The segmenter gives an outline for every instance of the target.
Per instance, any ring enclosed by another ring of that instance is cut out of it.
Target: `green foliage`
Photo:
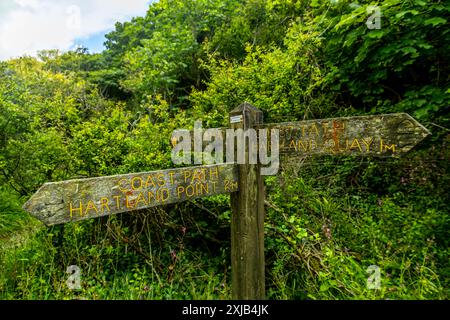
[[[255,0],[251,1],[244,1],[242,5],[234,4],[234,10],[224,22],[218,26],[214,34],[209,41],[205,42],[207,52],[219,54],[221,58],[230,59],[241,61],[246,57],[247,53],[246,49],[248,45],[269,48],[272,46],[283,46],[284,38],[286,31],[291,23],[299,16],[305,13],[307,6],[305,1],[286,1],[268,0],[266,1]]]
[[[448,293],[448,243],[449,217],[446,211],[446,194],[434,194],[431,187],[414,190],[411,185],[403,183],[404,190],[377,197],[371,190],[330,183],[329,179],[314,180],[316,176],[325,177],[337,169],[334,163],[326,161],[318,166],[314,163],[304,164],[299,172],[296,165],[289,164],[283,167],[283,174],[278,178],[270,178],[265,181],[270,193],[267,224],[267,258],[271,263],[270,278],[274,280],[269,290],[274,298],[351,299],[418,299],[445,298]],[[373,264],[381,269],[381,285],[379,290],[368,289],[367,284],[368,273],[367,268]],[[425,177],[431,180],[441,176],[439,172],[427,173],[418,171],[418,181]],[[378,170],[367,169],[363,182],[381,175]],[[342,171],[336,180],[340,180],[346,176],[354,177],[354,173]],[[299,283],[304,283],[303,288],[293,289]],[[340,168],[349,165],[345,163],[339,163]],[[374,163],[369,163],[369,167],[373,167]],[[291,201],[285,202],[286,196]]]
[[[325,60],[331,71],[327,76],[330,88],[340,93],[341,104],[350,101],[360,109],[373,112],[396,111],[415,112],[421,119],[425,119],[424,114],[430,111],[437,112],[438,117],[442,115],[449,102],[445,92],[448,88],[448,64],[450,36],[447,21],[450,8],[439,1],[410,1],[387,0],[377,3],[382,16],[380,29],[368,29],[365,24],[369,4],[359,6],[350,6],[351,1],[339,1],[339,5],[331,6],[325,15],[317,16],[314,20],[323,26],[330,26],[324,30],[327,41],[324,50]],[[437,90],[438,96],[427,95]]]
[[[47,230],[42,228],[24,242],[20,247],[13,250],[0,252],[0,265],[4,271],[0,276],[0,298],[5,299],[114,299],[120,298],[125,299],[224,299],[230,297],[230,288],[226,275],[229,271],[225,261],[229,252],[217,250],[218,257],[213,259],[200,251],[191,251],[189,243],[198,239],[200,235],[190,231],[195,229],[190,212],[185,212],[183,229],[177,226],[178,218],[173,212],[157,209],[144,213],[136,213],[131,216],[121,215],[98,220],[92,220],[77,224],[69,224],[62,226],[55,226]],[[69,276],[66,272],[68,265],[78,265],[81,271],[81,290],[68,290],[66,283]],[[8,276],[12,273],[17,273],[18,277],[12,278]],[[177,212],[183,212],[181,207]]]
[[[15,192],[6,186],[3,186],[0,190],[0,241],[10,238],[17,232],[27,227],[27,224],[31,224],[32,219],[20,208],[21,201]]]
[[[142,47],[138,47],[134,50],[126,54],[124,58],[128,76],[122,83],[125,88],[142,96],[145,93],[157,95],[159,93],[167,95],[171,93],[179,84],[179,77],[183,74],[187,74],[190,70],[187,68],[194,63],[191,60],[196,48],[196,42],[190,29],[186,26],[181,26],[177,29],[173,28],[159,32],[155,32],[151,39],[146,39],[142,40]]]
[[[222,61],[213,58],[210,68],[212,79],[207,89],[203,91],[195,91],[191,96],[195,111],[201,114],[206,114],[211,125],[226,124],[228,112],[242,101],[251,101],[267,114],[267,121],[278,122],[299,119],[306,117],[319,117],[330,110],[322,110],[326,104],[330,104],[330,98],[325,94],[313,99],[313,94],[321,84],[324,71],[317,63],[317,49],[320,45],[320,39],[317,38],[317,34],[303,34],[298,31],[302,28],[299,24],[295,24],[290,29],[285,40],[286,49],[277,48],[267,52],[260,48],[246,47],[249,53],[242,63]]]

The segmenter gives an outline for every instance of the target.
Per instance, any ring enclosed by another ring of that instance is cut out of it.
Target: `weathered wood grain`
[[[73,180],[45,183],[29,200],[23,207],[28,212],[42,221],[47,225],[52,225],[141,209],[183,201],[200,197],[233,192],[238,190],[237,175],[237,167],[233,164],[220,164],[180,168],[156,171]]]
[[[327,155],[355,155],[379,157],[398,157],[410,150],[430,134],[428,130],[409,115],[405,113],[394,113],[381,115],[334,118],[302,121],[255,125],[253,129],[268,129],[268,141],[270,141],[270,129],[280,129],[280,154],[288,156]],[[217,128],[222,133],[223,141],[226,141],[226,128]],[[202,141],[203,149],[210,141]],[[202,129],[201,133],[202,137],[206,129]],[[192,143],[193,147],[193,131],[191,131]],[[226,151],[226,145],[224,145],[224,154]],[[174,139],[173,144],[178,143]]]
[[[264,245],[264,220],[265,216],[264,207],[264,199],[265,195],[263,178],[260,173],[260,165],[248,164],[240,164],[238,167],[238,176],[239,192],[232,193],[230,198],[232,210],[231,225],[231,252],[232,274],[232,295],[233,299],[242,300],[265,299],[265,268]],[[251,128],[258,123],[262,123],[263,119],[262,112],[249,104],[244,103],[230,113],[230,119],[231,127],[235,129],[246,129]],[[240,115],[243,121],[237,121]],[[248,145],[246,152],[248,158]]]
[[[431,133],[407,113],[394,113],[381,115],[348,117],[314,120],[257,125],[256,128],[280,129],[280,153],[291,155],[363,155],[379,157],[396,157],[409,151]]]

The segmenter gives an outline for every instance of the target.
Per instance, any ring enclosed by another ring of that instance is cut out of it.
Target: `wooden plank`
[[[260,174],[260,165],[240,164],[238,167],[238,178],[239,192],[231,193],[231,205],[232,209],[231,228],[231,250],[232,272],[232,298],[238,300],[252,300],[265,298],[265,269],[264,246],[264,220],[265,216],[264,207],[264,183],[263,178]],[[233,129],[241,128],[245,130],[251,128],[256,124],[262,122],[262,112],[247,103],[244,103],[230,113],[230,122]],[[248,158],[248,145],[246,148],[247,160]]]
[[[280,129],[280,154],[297,155],[303,156],[308,155],[363,155],[381,157],[396,157],[407,152],[431,133],[407,113],[396,113],[380,115],[347,117],[291,122],[256,125],[257,128]]]
[[[409,151],[431,133],[407,113],[394,113],[381,115],[334,118],[267,124],[255,125],[255,129],[269,129],[268,141],[270,141],[270,129],[280,129],[280,154],[301,156],[314,155],[356,155],[380,157],[397,157]],[[221,133],[225,142],[227,128],[217,128]],[[202,140],[202,149],[210,142]],[[230,121],[236,121],[237,117],[233,116]],[[192,145],[193,147],[193,131],[191,131]],[[172,144],[178,143],[173,139]],[[202,129],[202,137],[205,129]],[[223,151],[226,152],[226,144]]]
[[[23,207],[28,212],[42,221],[47,225],[51,225],[125,212],[178,202],[211,195],[234,192],[238,190],[237,177],[237,167],[233,164],[220,164],[180,168],[147,172],[128,174],[46,183],[35,193]]]

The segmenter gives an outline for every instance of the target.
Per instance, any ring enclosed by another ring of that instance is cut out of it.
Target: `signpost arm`
[[[249,142],[245,147],[246,160],[244,164],[238,164],[238,180],[239,192],[231,193],[231,206],[232,210],[231,227],[232,294],[232,299],[245,300],[265,299],[265,269],[264,246],[264,184],[262,176],[260,174],[260,164],[249,164]],[[263,122],[263,113],[248,103],[244,103],[230,112],[231,128],[247,130]]]

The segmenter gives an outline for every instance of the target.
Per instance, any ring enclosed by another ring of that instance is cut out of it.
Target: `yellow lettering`
[[[308,147],[307,143],[306,145],[300,140],[298,140],[298,148],[300,151],[300,147],[304,149],[302,150],[306,151],[304,152],[308,151]]]
[[[181,196],[181,194],[183,194],[185,190],[183,186],[178,186],[177,189],[177,195],[179,199]]]
[[[191,172],[188,170],[186,170],[183,172],[184,176],[184,182],[187,183],[188,176],[189,177],[191,176]]]
[[[156,197],[155,195],[152,191],[148,191],[148,203],[150,203],[152,198],[153,199],[155,199],[153,200],[159,202],[159,195],[157,191],[156,193]]]
[[[169,197],[169,190],[167,188],[163,188],[159,190],[160,196],[160,198],[161,202],[165,202]]]
[[[301,130],[302,128],[302,136],[305,136],[305,132],[306,128],[305,126],[302,126]]]
[[[315,123],[314,122],[310,128],[309,133],[310,136],[313,132],[314,131],[316,136],[319,136],[319,132],[317,127]]]
[[[131,204],[129,201],[128,195],[126,195],[126,207],[130,209],[134,208],[133,207],[134,200],[131,200]]]
[[[291,140],[289,148],[291,149],[294,148],[296,152],[297,150],[297,146],[294,140]]]
[[[100,200],[100,209],[103,213],[104,211],[105,206],[109,213],[110,211],[110,209],[108,203],[109,202],[108,198],[102,197]]]
[[[371,137],[369,141],[366,141],[363,137],[362,140],[366,148],[366,152],[369,152],[370,151],[370,147],[373,142],[373,137]]]
[[[174,184],[174,182],[173,175],[176,173],[172,172],[169,172],[170,179],[170,183],[173,184]]]
[[[127,181],[125,180],[127,179],[121,179],[120,181],[119,179],[118,186],[120,191],[123,192],[127,192],[128,190],[124,187],[122,187],[125,182],[125,186]]]
[[[336,152],[340,151],[340,137],[345,128],[345,123],[341,123],[335,120],[333,120],[332,124],[333,130],[332,134],[332,138],[334,142],[334,149]],[[346,150],[348,150],[348,140],[346,140]]]
[[[98,215],[98,210],[95,205],[95,203],[91,200],[89,200],[85,211],[85,215],[87,215],[89,212],[89,210],[95,210],[95,211]]]
[[[206,168],[200,169],[198,169],[202,171],[203,179],[203,181],[207,181],[206,180],[207,169]]]
[[[158,184],[160,187],[165,185],[166,182],[164,178],[165,178],[163,173],[159,173],[157,176],[158,182]]]
[[[337,133],[339,131],[344,132],[345,128],[345,122],[341,122],[334,120],[333,121],[333,130]]]
[[[194,186],[192,185],[190,185],[186,187],[186,194],[188,197],[192,197],[194,195],[195,189],[194,191]],[[190,189],[193,192],[189,192]]]
[[[390,146],[386,144],[385,145],[382,138],[380,138],[380,152],[387,152],[385,151],[390,150],[394,153],[395,153],[395,149],[396,145],[395,144],[391,144]]]
[[[211,177],[215,176],[218,180],[219,176],[219,168],[217,167],[213,168],[210,168],[210,172],[209,174],[211,181],[213,178]]]
[[[392,146],[386,145],[385,146],[385,151],[390,150],[394,153],[395,153],[395,149],[396,145],[394,144],[390,145]]]
[[[196,186],[196,193],[197,197],[199,195],[208,194],[208,183],[206,182],[202,183],[197,183]]]
[[[134,207],[136,208],[138,207],[140,202],[143,202],[145,206],[146,204],[147,206],[147,202],[142,192],[140,192],[136,200],[135,205]]]
[[[143,181],[143,179],[142,178],[138,176],[139,177],[133,177],[131,181],[131,186],[133,190],[138,190],[142,189]],[[135,182],[136,180],[140,182],[139,183],[138,187],[135,186]]]
[[[350,150],[355,149],[353,148],[358,148],[361,153],[362,151],[362,150],[359,142],[357,138],[355,138],[352,143],[349,149]]]
[[[333,153],[339,152],[340,150],[340,143],[339,139],[335,139],[337,140],[333,140],[333,147],[334,145],[332,152],[333,150]]]
[[[204,181],[204,177],[202,177],[202,173],[201,170],[194,170],[194,173],[192,178],[192,182],[195,182],[195,178],[196,179],[200,182]]]
[[[83,217],[82,203],[83,202],[79,201],[80,205],[78,208],[73,208],[72,202],[69,203],[69,208],[70,206],[69,211],[71,219],[73,217],[73,213],[74,211],[78,211],[81,217],[82,215]]]
[[[230,182],[229,180],[225,180],[224,183],[224,190],[226,191],[230,191]]]
[[[116,203],[116,209],[120,209],[120,196],[113,196],[114,199],[115,197]]]
[[[329,129],[328,131],[329,125],[328,127],[329,123],[330,122],[325,122],[325,121],[320,124],[322,124],[323,134],[323,139],[325,142],[328,138],[329,140]]]
[[[149,188],[150,184],[153,188],[156,188],[156,185],[154,181],[152,176],[150,175],[148,175],[145,186],[147,188]]]
[[[198,195],[196,196],[201,195],[201,184],[203,183],[199,183],[195,184],[195,194]]]
[[[208,194],[209,192],[209,184],[205,182],[205,184],[204,182],[201,186],[202,194]]]

